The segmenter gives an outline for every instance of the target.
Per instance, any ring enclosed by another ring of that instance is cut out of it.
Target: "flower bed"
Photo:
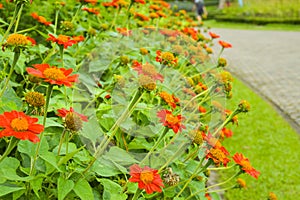
[[[226,59],[221,57],[222,51],[232,47],[230,43],[220,40],[217,34],[194,29],[195,23],[184,11],[174,12],[169,8],[169,4],[163,1],[146,2],[142,0],[102,2],[90,0],[55,2],[17,0],[2,4],[1,16],[5,22],[2,28],[1,40],[2,50],[0,104],[0,154],[0,196],[6,199],[27,198],[32,199],[188,199],[219,198],[217,192],[245,186],[243,180],[236,178],[244,172],[257,179],[260,173],[252,167],[248,159],[241,153],[230,154],[222,144],[224,139],[233,133],[225,126],[229,123],[238,124],[237,114],[249,111],[250,106],[245,100],[241,101],[233,111],[226,109],[225,104],[232,95],[232,78],[229,72],[225,71]],[[225,181],[214,185],[206,185],[210,171],[228,169],[233,167],[237,173]],[[210,56],[213,52],[211,48],[213,44],[221,45],[222,49],[215,61]],[[232,183],[229,188],[219,188],[228,183]]]

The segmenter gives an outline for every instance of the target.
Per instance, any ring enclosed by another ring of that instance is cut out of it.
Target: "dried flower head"
[[[167,170],[167,174],[166,172],[163,176],[163,179],[165,183],[171,186],[173,186],[179,183],[180,181],[180,176],[178,174],[174,173],[173,174],[172,168],[169,167]]]
[[[140,85],[141,86],[145,89],[151,91],[156,89],[156,85],[155,80],[154,80],[150,77],[146,75],[141,74],[139,77],[138,81]]]
[[[45,99],[43,94],[38,92],[32,91],[31,92],[27,92],[25,95],[25,101],[30,105],[34,107],[40,107],[44,106],[45,103]]]

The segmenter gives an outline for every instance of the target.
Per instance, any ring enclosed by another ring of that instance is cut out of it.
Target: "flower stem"
[[[235,185],[225,188],[216,190],[208,191],[205,193],[209,193],[220,192],[235,188],[237,186]],[[204,191],[205,190],[200,190],[190,195],[186,200],[188,200],[200,193]]]
[[[17,14],[19,10],[19,4],[17,4],[14,11],[13,16],[10,23],[8,28],[4,34],[2,38],[1,43],[2,44],[4,40],[10,31],[16,19]]]
[[[18,142],[17,138],[13,137],[12,136],[7,147],[5,151],[1,157],[0,158],[0,164],[4,159],[4,157],[5,159],[14,148],[17,144]]]
[[[110,134],[109,138],[103,140],[98,147],[93,156],[93,159],[89,164],[82,174],[85,174],[92,166],[95,162],[97,158],[105,149],[108,145],[109,143],[117,132],[119,125],[119,124],[131,114],[134,108],[140,100],[141,100],[144,93],[141,93],[142,90],[140,89],[139,88],[136,92],[129,105],[119,118],[111,128],[109,132]]]
[[[138,189],[134,194],[134,195],[131,200],[137,200],[140,195],[142,192],[143,191]]]
[[[224,170],[229,169],[237,165],[232,165],[228,167],[224,167],[212,168],[207,168],[208,170],[213,171]]]
[[[58,156],[60,153],[61,147],[66,133],[66,129],[64,127],[63,133],[62,131],[61,138],[59,143],[58,152]]]
[[[21,6],[18,12],[18,14],[15,27],[14,29],[14,33],[18,32],[17,31],[17,30],[19,23],[22,11],[23,7],[23,4],[21,4]]]
[[[47,116],[47,112],[50,100],[51,94],[52,94],[53,86],[52,84],[49,84],[46,92],[46,101],[44,109],[44,111],[43,126],[45,127]],[[38,155],[41,143],[40,141],[37,146],[35,154],[32,165],[30,171],[30,175],[32,175],[33,174],[35,165]],[[40,135],[40,140],[41,142],[44,134],[44,133],[43,131]]]
[[[59,46],[61,59],[62,64],[62,68],[64,68],[64,47],[61,45]]]
[[[212,136],[216,136],[223,127],[237,114],[238,114],[238,108],[234,110],[226,119],[218,128],[212,135]]]
[[[146,161],[159,145],[169,130],[169,128],[167,127],[165,127],[162,133],[157,140],[150,150],[145,157],[140,163],[140,165],[142,165],[144,161],[145,162]]]
[[[195,176],[198,176],[196,175],[200,173],[200,172],[205,170],[211,163],[209,160],[205,165],[206,166],[202,166],[202,164],[205,158],[202,158],[197,167],[194,171],[194,172],[190,177],[183,187],[180,191],[176,196],[177,197],[181,196],[180,195],[185,189]],[[201,168],[203,169],[199,171],[199,172],[197,171]]]
[[[74,21],[77,17],[77,16],[83,5],[81,4],[76,11],[76,12],[71,21],[72,24]]]
[[[14,55],[13,62],[8,75],[5,82],[4,86],[1,91],[0,94],[0,98],[2,97],[8,85],[13,72],[16,64],[20,56],[20,51],[19,47],[15,47],[14,51]]]
[[[54,34],[56,34],[57,30],[58,21],[59,9],[57,9],[55,15],[55,21],[54,30]]]
[[[232,180],[232,179],[236,177],[242,173],[242,171],[239,171],[231,177],[227,179],[227,180],[217,184],[210,186],[204,189],[207,190],[211,188],[226,184],[227,183]]]

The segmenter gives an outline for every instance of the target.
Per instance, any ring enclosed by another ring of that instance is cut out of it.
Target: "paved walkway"
[[[300,128],[300,32],[269,31],[247,30],[239,30],[219,29],[215,28],[210,30],[221,35],[221,39],[232,44],[234,48],[223,51],[223,56],[228,59],[229,65],[228,69],[240,79],[247,83],[255,91],[268,100],[272,102],[295,128],[299,132]]]

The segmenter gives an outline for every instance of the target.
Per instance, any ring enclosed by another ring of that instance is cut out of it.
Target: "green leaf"
[[[19,160],[15,158],[10,157],[6,157],[0,164],[0,177],[2,177],[9,180],[15,180],[26,181],[30,179],[32,178],[30,177],[21,177],[16,174],[16,171],[20,164]]]
[[[86,180],[82,179],[78,181],[75,185],[73,189],[73,190],[81,199],[82,200],[90,200],[94,199],[94,197],[91,186],[89,184]]]
[[[87,138],[95,144],[95,143],[103,134],[101,130],[98,122],[97,119],[93,118],[91,120],[90,118],[88,122],[83,124],[83,128],[80,132],[80,135],[85,136],[83,137]]]
[[[92,168],[93,171],[97,174],[104,177],[109,177],[114,176],[122,173],[121,172],[117,167],[116,167],[112,161],[106,160],[101,157],[97,159]]]
[[[82,148],[76,149],[73,151],[69,153],[63,157],[59,160],[58,165],[59,166],[62,164],[64,164],[69,160],[75,156],[73,155],[75,155],[83,149],[84,149],[84,146],[80,147]]]
[[[40,198],[39,194],[39,190],[41,189],[43,181],[44,178],[42,177],[38,177],[30,181],[30,184],[34,192],[38,198]]]
[[[131,165],[135,163],[138,163],[138,161],[133,158],[129,153],[122,149],[116,146],[112,147],[111,147],[108,153],[106,153],[104,157],[117,163],[121,165]]]
[[[108,179],[98,179],[99,182],[104,186],[103,199],[104,200],[125,200],[127,199],[127,195],[122,193],[122,187],[116,183]]]
[[[60,172],[61,172],[61,169],[58,167],[56,155],[52,152],[46,152],[40,155],[40,157],[45,161],[54,167]],[[47,172],[49,172],[50,173],[48,169]],[[50,171],[52,171],[51,169]]]
[[[58,200],[63,200],[67,195],[74,187],[74,182],[71,180],[66,180],[60,176],[58,179]]]
[[[27,140],[21,140],[18,144],[18,151],[27,155],[30,157],[34,157],[36,152],[37,144],[35,143],[33,143]],[[44,136],[40,142],[41,142],[39,153],[42,154],[48,152],[49,146],[47,141],[45,137]]]
[[[3,95],[0,100],[0,113],[2,113],[6,111],[19,110],[21,110],[22,106],[22,101],[16,94],[14,90],[10,87],[7,89],[6,89]]]
[[[129,182],[127,184],[127,192],[132,194],[136,193],[138,188],[138,184],[137,183]]]
[[[10,193],[15,192],[20,190],[24,190],[27,188],[23,187],[17,187],[2,185],[0,185],[0,197]]]
[[[133,139],[128,145],[128,149],[132,150],[133,149],[143,149],[150,150],[152,148],[153,144],[149,143],[145,138],[137,138],[137,137]]]

